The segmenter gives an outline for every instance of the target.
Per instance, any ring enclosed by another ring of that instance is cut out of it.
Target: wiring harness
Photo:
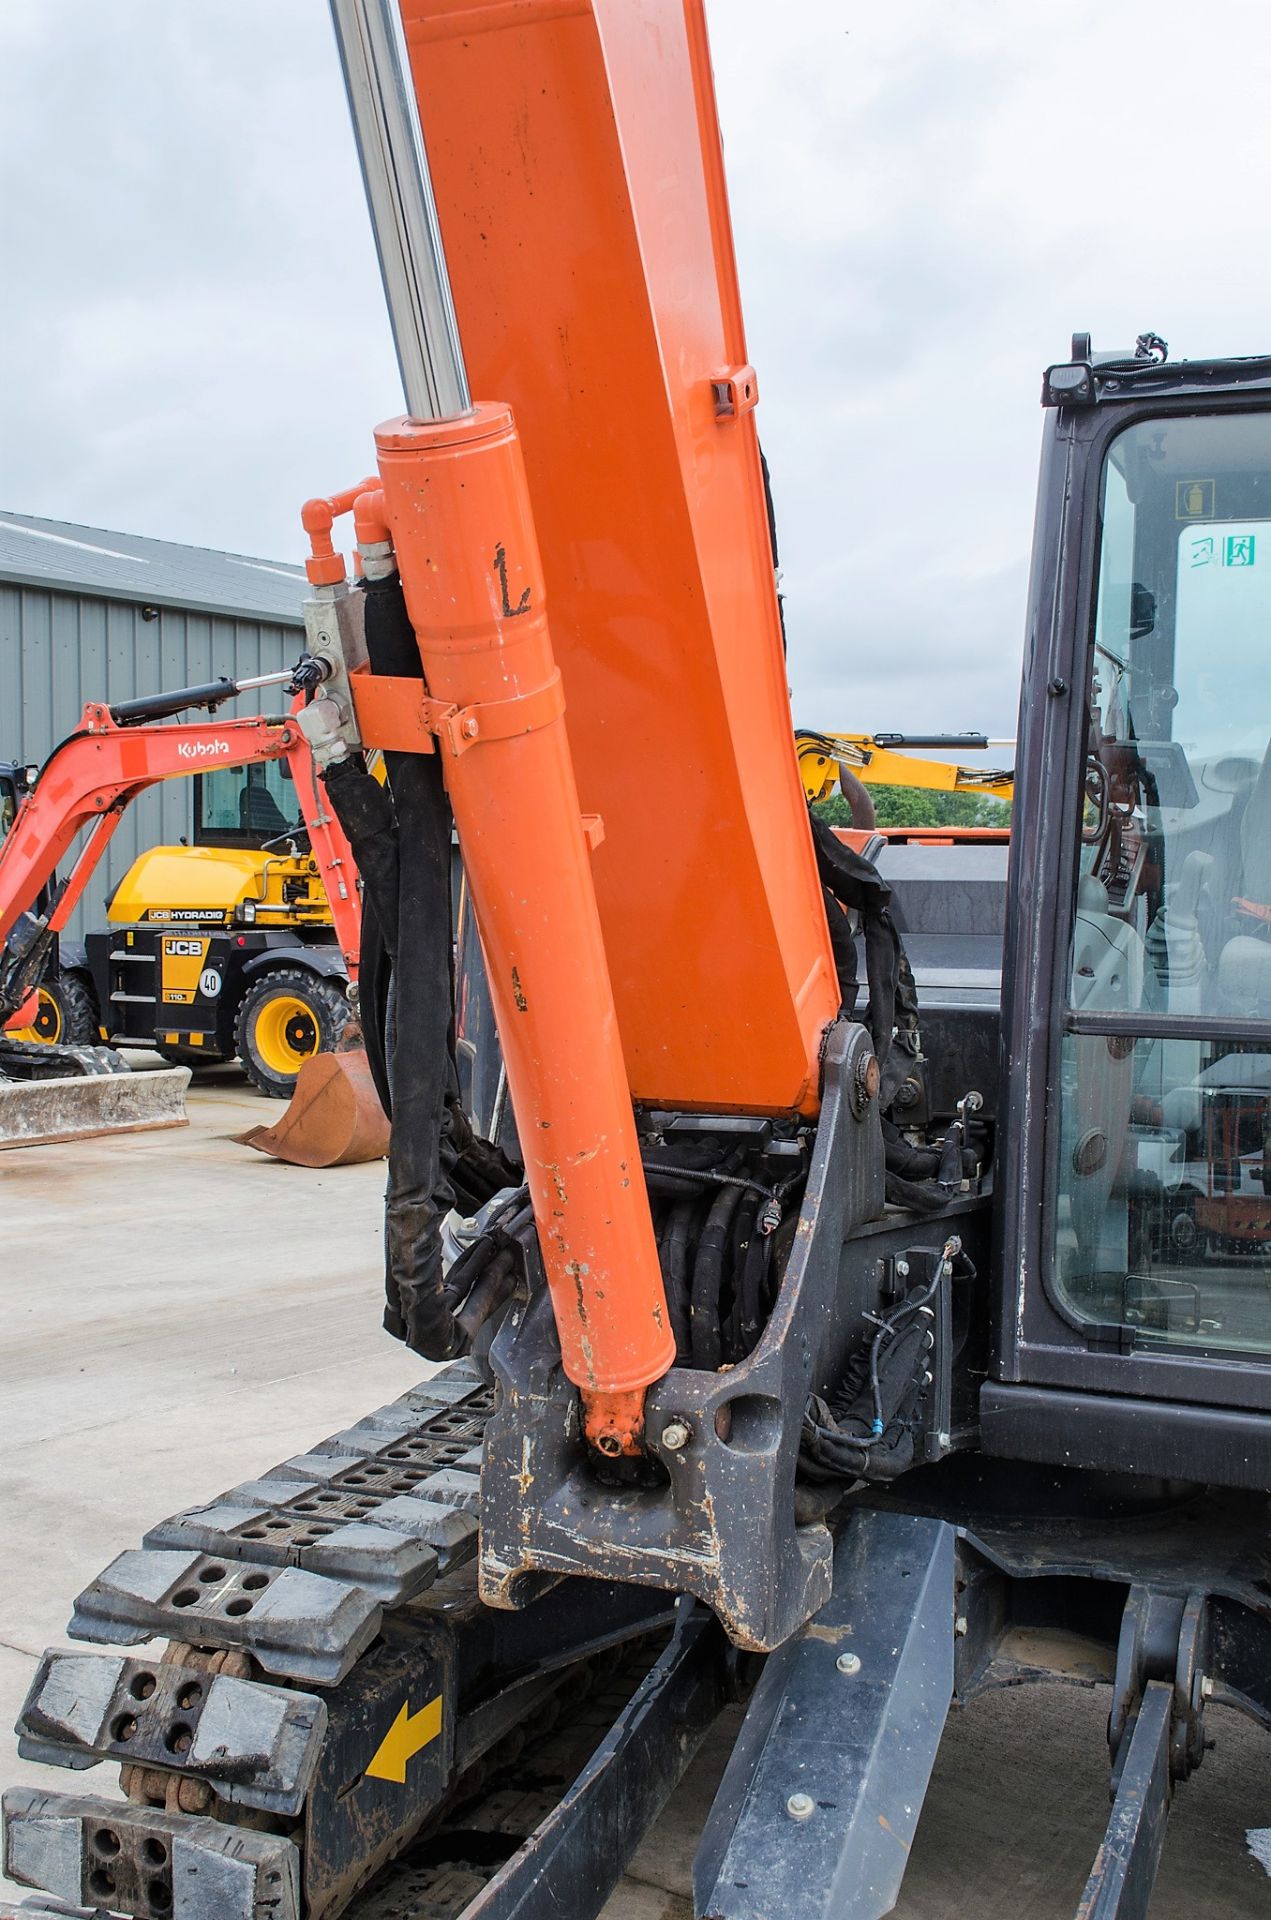
[[[954,1235],[932,1257],[932,1270],[926,1280],[916,1282],[888,1312],[863,1315],[869,1335],[856,1350],[837,1390],[827,1399],[811,1396],[805,1414],[799,1461],[799,1477],[819,1484],[849,1481],[890,1482],[916,1463],[925,1426],[925,1407],[934,1376],[928,1362],[936,1343],[937,1295],[942,1284],[973,1279],[976,1271]]]

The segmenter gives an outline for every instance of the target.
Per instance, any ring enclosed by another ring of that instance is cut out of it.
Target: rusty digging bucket
[[[373,1081],[367,1055],[359,1045],[345,1050],[319,1053],[304,1063],[297,1077],[293,1096],[279,1121],[271,1127],[259,1126],[235,1138],[242,1144],[292,1164],[320,1168],[371,1161],[387,1156],[390,1128]]]

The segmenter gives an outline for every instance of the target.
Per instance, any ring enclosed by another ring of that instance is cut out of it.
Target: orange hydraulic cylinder
[[[467,877],[479,926],[566,1374],[582,1390],[587,1437],[605,1453],[631,1452],[638,1446],[644,1389],[672,1365],[674,1349],[563,712],[564,702],[549,635],[543,578],[519,443],[509,408],[487,404],[460,418],[432,424],[399,419],[376,430],[386,516],[431,698],[457,710],[438,738]]]

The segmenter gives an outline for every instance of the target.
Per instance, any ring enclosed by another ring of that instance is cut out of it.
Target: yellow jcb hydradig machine
[[[19,1723],[23,1753],[69,1768],[121,1760],[127,1800],[22,1788],[7,1796],[6,1870],[71,1907],[189,1920],[592,1917],[726,1701],[745,1701],[741,1730],[695,1852],[694,1904],[703,1920],[875,1920],[894,1905],[950,1702],[1046,1675],[1047,1648],[1111,1682],[1112,1813],[1079,1907],[1084,1920],[1145,1913],[1172,1791],[1203,1759],[1211,1700],[1271,1720],[1271,1114],[1271,716],[1262,653],[1271,610],[1271,360],[1172,364],[1154,335],[1123,356],[1095,356],[1085,336],[1044,377],[1045,435],[1008,877],[996,843],[913,849],[926,865],[896,883],[807,812],[792,740],[770,530],[700,0],[334,0],[333,9],[409,408],[375,432],[376,472],[308,507],[312,700],[301,718],[364,877],[363,1002],[391,1095],[386,1325],[442,1368],[397,1401],[216,1498],[157,1523],[78,1596],[70,1632],[111,1650],[46,1654]],[[475,921],[461,940],[459,1039],[500,1065],[485,1138],[457,1098],[447,891],[452,813]],[[349,584],[332,529],[351,510],[363,580]],[[387,753],[387,790],[364,769],[369,746]]]

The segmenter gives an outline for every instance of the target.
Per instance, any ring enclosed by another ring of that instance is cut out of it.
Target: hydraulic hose
[[[700,1237],[693,1267],[690,1323],[692,1365],[707,1372],[717,1370],[722,1360],[720,1305],[724,1255],[730,1224],[740,1196],[740,1188],[731,1184],[722,1188],[713,1201]]]
[[[838,773],[840,789],[849,809],[853,827],[858,830],[870,830],[877,826],[877,816],[874,800],[867,787],[845,762],[838,762]]]
[[[686,1362],[691,1354],[691,1326],[688,1269],[688,1245],[693,1219],[699,1203],[695,1196],[677,1200],[669,1207],[663,1233],[659,1242],[671,1324],[675,1339],[677,1360]]]
[[[452,1309],[466,1295],[442,1279],[440,1223],[452,1204],[471,1214],[516,1177],[504,1154],[476,1135],[459,1101],[454,1055],[450,890],[451,816],[438,755],[388,752],[386,786],[371,776],[359,755],[329,766],[324,777],[328,798],[350,841],[363,887],[360,1000],[368,1063],[391,1128],[385,1219],[385,1326],[408,1345],[435,1360],[453,1356],[474,1329],[456,1322]],[[420,657],[397,575],[365,582],[365,643],[375,673],[422,680]]]
[[[398,831],[391,793],[369,773],[360,755],[330,765],[322,776],[331,806],[348,839],[361,879],[363,892],[359,976],[359,999],[368,1063],[383,1110],[391,1118],[392,1104],[385,1047],[388,990],[398,939]]]
[[[772,1236],[751,1230],[743,1257],[737,1282],[739,1343],[743,1354],[749,1353],[756,1344],[763,1321],[764,1284],[772,1251]]]
[[[451,1357],[462,1345],[444,1291],[441,1257],[441,1223],[454,1198],[443,1172],[442,1138],[448,1123],[447,1100],[453,1077],[450,876],[452,824],[439,756],[388,752],[385,757],[397,829],[396,944],[388,948],[388,927],[380,925],[391,973],[384,1003],[384,1060],[392,1123],[386,1197],[386,1326],[416,1350],[437,1361]],[[366,582],[365,632],[368,657],[374,673],[422,679],[420,657],[398,577]]]
[[[918,1050],[918,1005],[913,976],[890,910],[891,889],[872,863],[839,841],[824,819],[811,815],[812,839],[822,884],[842,911],[859,911],[863,923],[869,991],[867,1022],[880,1068],[886,1070],[894,1036],[903,1052],[911,1055]],[[840,972],[840,990],[848,1012],[854,1005],[857,986],[854,951],[848,973],[848,941],[835,915],[830,916],[831,943]]]

